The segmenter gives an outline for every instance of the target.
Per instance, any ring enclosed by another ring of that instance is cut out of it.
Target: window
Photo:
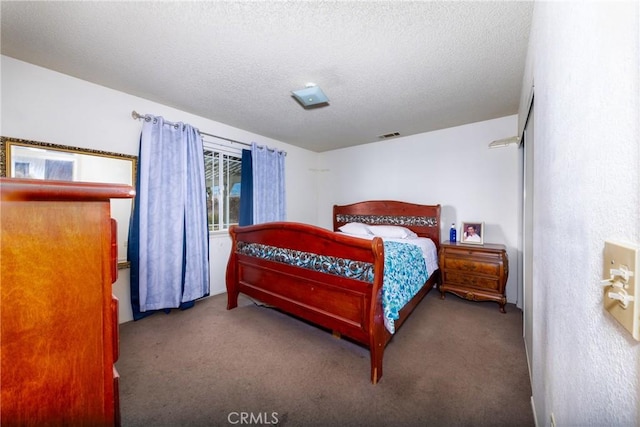
[[[237,224],[239,219],[241,178],[241,153],[223,148],[219,148],[205,143],[204,148],[205,170],[209,231],[219,231],[228,229],[230,225]]]

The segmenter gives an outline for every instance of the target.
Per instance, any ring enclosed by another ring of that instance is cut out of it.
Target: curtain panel
[[[284,164],[286,153],[278,150],[270,150],[267,146],[261,147],[254,142],[251,147],[252,163],[253,193],[253,223],[256,224],[275,221],[282,221],[286,220],[285,188],[285,171]]]
[[[242,153],[241,164],[242,165],[241,172],[241,189],[239,215],[239,225],[242,226],[253,225],[253,172],[251,150],[242,149]]]
[[[131,292],[133,313],[135,321],[156,310],[191,307],[195,300],[209,294],[209,248],[203,150],[202,140],[197,129],[181,123],[167,124],[162,117],[146,116],[142,130],[138,163],[137,192],[129,239],[129,259],[131,263]]]

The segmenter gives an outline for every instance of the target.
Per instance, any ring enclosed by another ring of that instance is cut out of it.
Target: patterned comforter
[[[384,240],[385,259],[382,297],[382,302],[385,326],[391,333],[395,332],[394,321],[399,318],[399,312],[404,306],[422,287],[430,275],[427,269],[424,255],[421,248],[413,244]],[[328,256],[254,243],[238,242],[236,249],[239,253],[322,272],[373,283],[373,264],[366,263]]]
[[[429,276],[423,254],[419,247],[411,244],[391,241],[384,241],[385,259],[382,299],[385,326],[391,333],[395,332],[394,321],[399,318],[399,312],[404,306],[423,286]]]

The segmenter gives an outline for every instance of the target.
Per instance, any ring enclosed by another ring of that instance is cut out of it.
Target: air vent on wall
[[[400,133],[398,132],[392,132],[394,133],[389,133],[377,136],[381,139],[386,139],[395,137],[400,136]]]

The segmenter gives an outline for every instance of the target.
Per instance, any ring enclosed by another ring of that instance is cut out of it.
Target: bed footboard
[[[237,307],[239,293],[243,294],[284,311],[346,336],[368,347],[371,354],[371,381],[375,384],[382,375],[383,350],[386,343],[381,300],[384,264],[384,253],[382,239],[365,240],[338,234],[325,229],[304,224],[287,222],[275,222],[245,227],[231,226],[232,248],[226,274],[226,283],[228,295],[227,310]]]

